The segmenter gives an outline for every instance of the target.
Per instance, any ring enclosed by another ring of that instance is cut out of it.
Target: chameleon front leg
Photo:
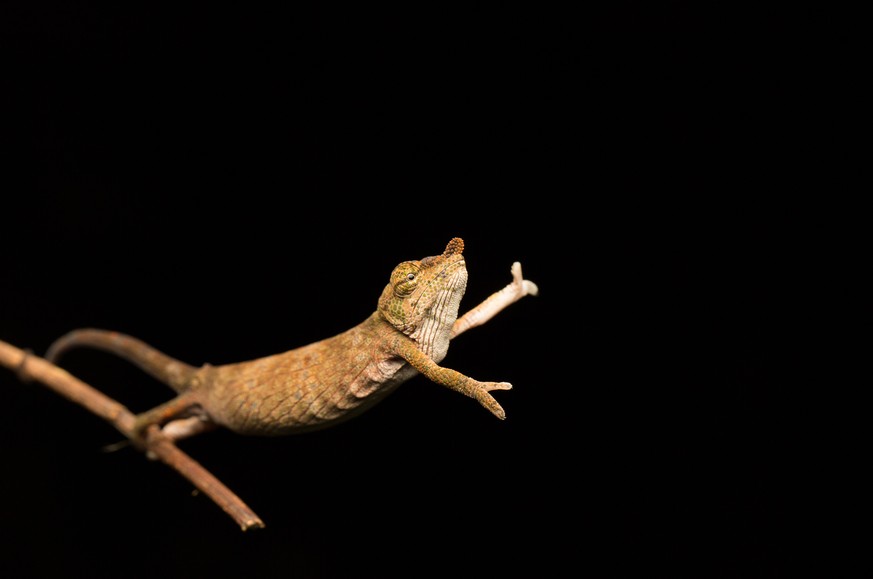
[[[483,324],[509,305],[527,295],[538,295],[538,288],[536,284],[528,280],[523,279],[520,262],[513,262],[511,270],[513,281],[502,289],[487,298],[477,306],[467,312],[461,317],[457,319],[453,325],[450,338],[453,338],[469,329]]]
[[[399,340],[395,348],[396,353],[401,356],[412,366],[430,380],[475,399],[493,414],[501,420],[506,418],[505,412],[498,402],[488,393],[493,390],[509,390],[513,386],[507,382],[481,382],[448,368],[441,367],[426,355],[410,340]]]

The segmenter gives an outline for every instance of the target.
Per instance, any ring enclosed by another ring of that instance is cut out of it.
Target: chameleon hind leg
[[[175,440],[184,438],[213,429],[217,426],[206,418],[201,409],[198,398],[193,392],[189,391],[183,393],[168,401],[140,414],[136,415],[133,431],[135,444],[144,442],[147,429],[153,425],[163,429],[164,434]]]

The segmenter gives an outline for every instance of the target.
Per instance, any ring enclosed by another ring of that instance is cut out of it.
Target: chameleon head
[[[396,328],[417,341],[426,351],[434,346],[435,341],[445,338],[446,345],[452,326],[457,318],[460,303],[466,288],[467,272],[463,254],[464,244],[462,238],[450,239],[442,255],[426,257],[420,260],[403,262],[396,266],[379,300],[379,312]]]

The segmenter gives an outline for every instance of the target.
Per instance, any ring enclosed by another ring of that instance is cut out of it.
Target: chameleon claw
[[[487,391],[500,390],[512,390],[512,384],[507,382],[483,382],[482,384],[484,389]]]
[[[482,383],[483,389],[479,391],[477,396],[475,397],[480,403],[483,406],[499,419],[504,420],[506,416],[505,412],[501,405],[488,393],[488,390],[505,390],[511,388],[511,384],[503,382],[504,383]]]
[[[527,295],[537,296],[538,292],[538,286],[532,281],[523,279],[522,271],[520,262],[517,261],[512,264],[511,271],[513,278],[512,285],[516,287],[520,298]]]
[[[479,400],[481,404],[500,420],[505,420],[506,414],[504,410],[500,404],[495,401],[492,397],[488,396],[488,399],[481,399]]]
[[[538,286],[534,282],[527,280],[523,280],[524,295],[530,295],[534,296],[538,295]]]

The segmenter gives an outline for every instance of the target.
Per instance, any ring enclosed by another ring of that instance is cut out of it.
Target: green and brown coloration
[[[51,362],[72,347],[89,346],[111,352],[131,361],[178,393],[175,398],[137,416],[135,430],[141,437],[151,425],[158,425],[167,437],[179,439],[221,426],[246,435],[282,435],[321,429],[359,415],[418,373],[437,383],[475,399],[501,420],[506,414],[489,391],[511,389],[508,382],[481,382],[439,364],[447,353],[450,340],[466,330],[486,322],[499,311],[526,295],[537,295],[537,285],[522,278],[520,263],[512,264],[513,281],[458,319],[458,309],[468,281],[461,238],[452,238],[442,254],[397,265],[379,299],[377,310],[361,323],[340,334],[286,352],[249,361],[224,365],[195,367],[168,356],[134,337],[101,329],[78,329],[56,340],[45,356]]]

